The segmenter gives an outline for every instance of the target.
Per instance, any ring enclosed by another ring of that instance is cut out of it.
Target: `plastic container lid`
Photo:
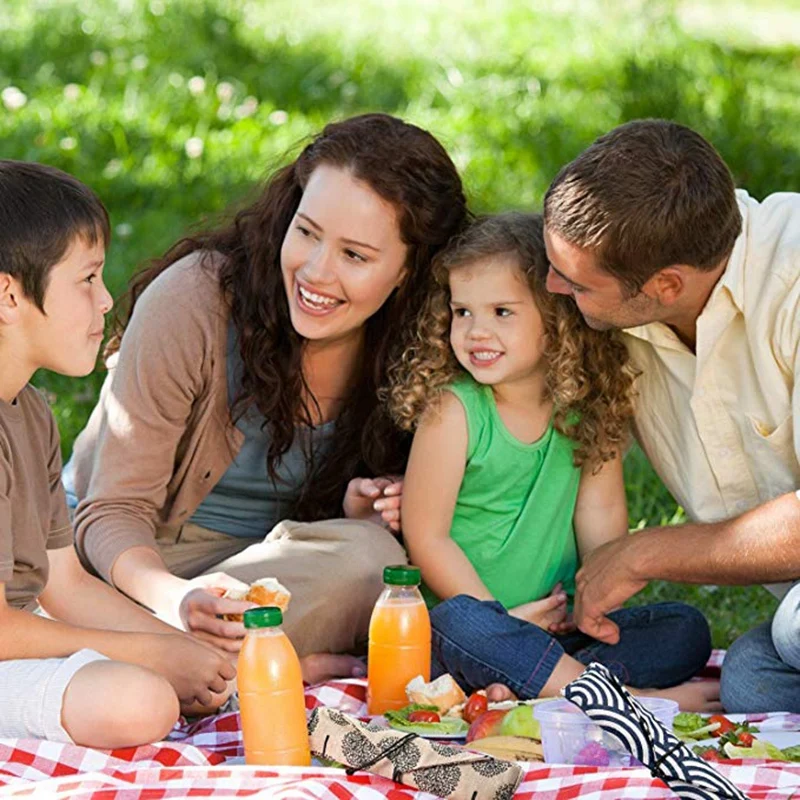
[[[277,607],[270,606],[250,609],[244,612],[243,618],[243,622],[246,629],[251,629],[275,627],[281,625],[283,621],[283,615],[281,609]]]
[[[421,581],[421,573],[418,567],[407,565],[393,565],[384,568],[383,577],[384,583],[389,585],[410,586],[419,585]]]
[[[561,726],[587,726],[596,724],[574,704],[564,699],[554,699],[554,700],[534,706],[534,715],[536,719],[545,724],[556,723]],[[651,697],[638,697],[637,700],[649,711],[655,716],[665,722],[671,723],[672,718],[678,709],[678,703],[672,699]]]

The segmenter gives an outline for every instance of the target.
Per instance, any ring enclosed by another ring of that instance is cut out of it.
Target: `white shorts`
[[[35,659],[24,659],[0,661],[0,738],[37,738],[68,743],[73,742],[61,723],[63,699],[67,687],[77,671],[87,664],[107,658],[92,649],[83,649],[67,658]]]

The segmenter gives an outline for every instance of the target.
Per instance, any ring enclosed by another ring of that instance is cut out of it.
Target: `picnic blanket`
[[[175,728],[166,742],[127,750],[101,751],[37,740],[0,739],[0,797],[117,800],[162,800],[193,797],[346,800],[435,800],[434,796],[371,774],[345,775],[342,771],[328,768],[244,767],[238,714],[228,713]],[[615,769],[526,763],[524,777],[513,800],[573,800],[612,800],[676,798],[668,788],[645,769]],[[774,762],[734,761],[718,768],[752,800],[776,800],[800,793],[800,764],[785,765]],[[359,716],[366,715],[365,681],[336,681],[306,689],[306,709],[328,706]],[[800,730],[800,714],[750,715],[762,730]],[[721,663],[721,654],[716,654],[710,668]]]

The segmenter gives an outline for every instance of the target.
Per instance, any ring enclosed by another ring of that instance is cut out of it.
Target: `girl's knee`
[[[65,729],[76,744],[93,747],[108,748],[135,746],[161,740],[170,732],[178,718],[180,712],[178,699],[170,683],[162,676],[150,670],[132,664],[110,661],[95,661],[78,670],[66,688],[62,703],[62,722]]]

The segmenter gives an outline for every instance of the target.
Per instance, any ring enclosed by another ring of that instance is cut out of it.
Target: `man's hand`
[[[529,602],[508,610],[510,615],[536,625],[546,631],[553,633],[561,632],[562,626],[568,625],[567,597],[560,582],[558,583],[549,595],[539,600]]]
[[[383,525],[395,532],[399,532],[401,525],[400,507],[402,498],[403,480],[402,476],[382,476],[374,478],[354,478],[348,484],[343,505],[345,516],[352,519],[370,520]]]
[[[185,634],[139,634],[142,646],[137,648],[136,662],[160,673],[169,680],[184,708],[196,703],[205,706],[219,705],[229,695],[228,682],[236,676],[236,669],[225,655]]]
[[[189,582],[190,589],[181,600],[179,609],[181,621],[187,632],[219,649],[235,654],[240,650],[245,633],[243,622],[229,621],[219,618],[226,614],[240,614],[249,609],[255,607],[253,603],[228,599],[221,596],[228,588],[247,590],[247,585],[223,573],[216,573],[202,576]]]
[[[619,640],[619,627],[607,617],[607,613],[617,608],[647,585],[647,581],[636,577],[633,568],[633,555],[639,536],[646,538],[647,534],[633,534],[613,541],[595,550],[589,555],[576,576],[576,588],[574,617],[577,627],[589,636],[609,644],[616,644]]]

